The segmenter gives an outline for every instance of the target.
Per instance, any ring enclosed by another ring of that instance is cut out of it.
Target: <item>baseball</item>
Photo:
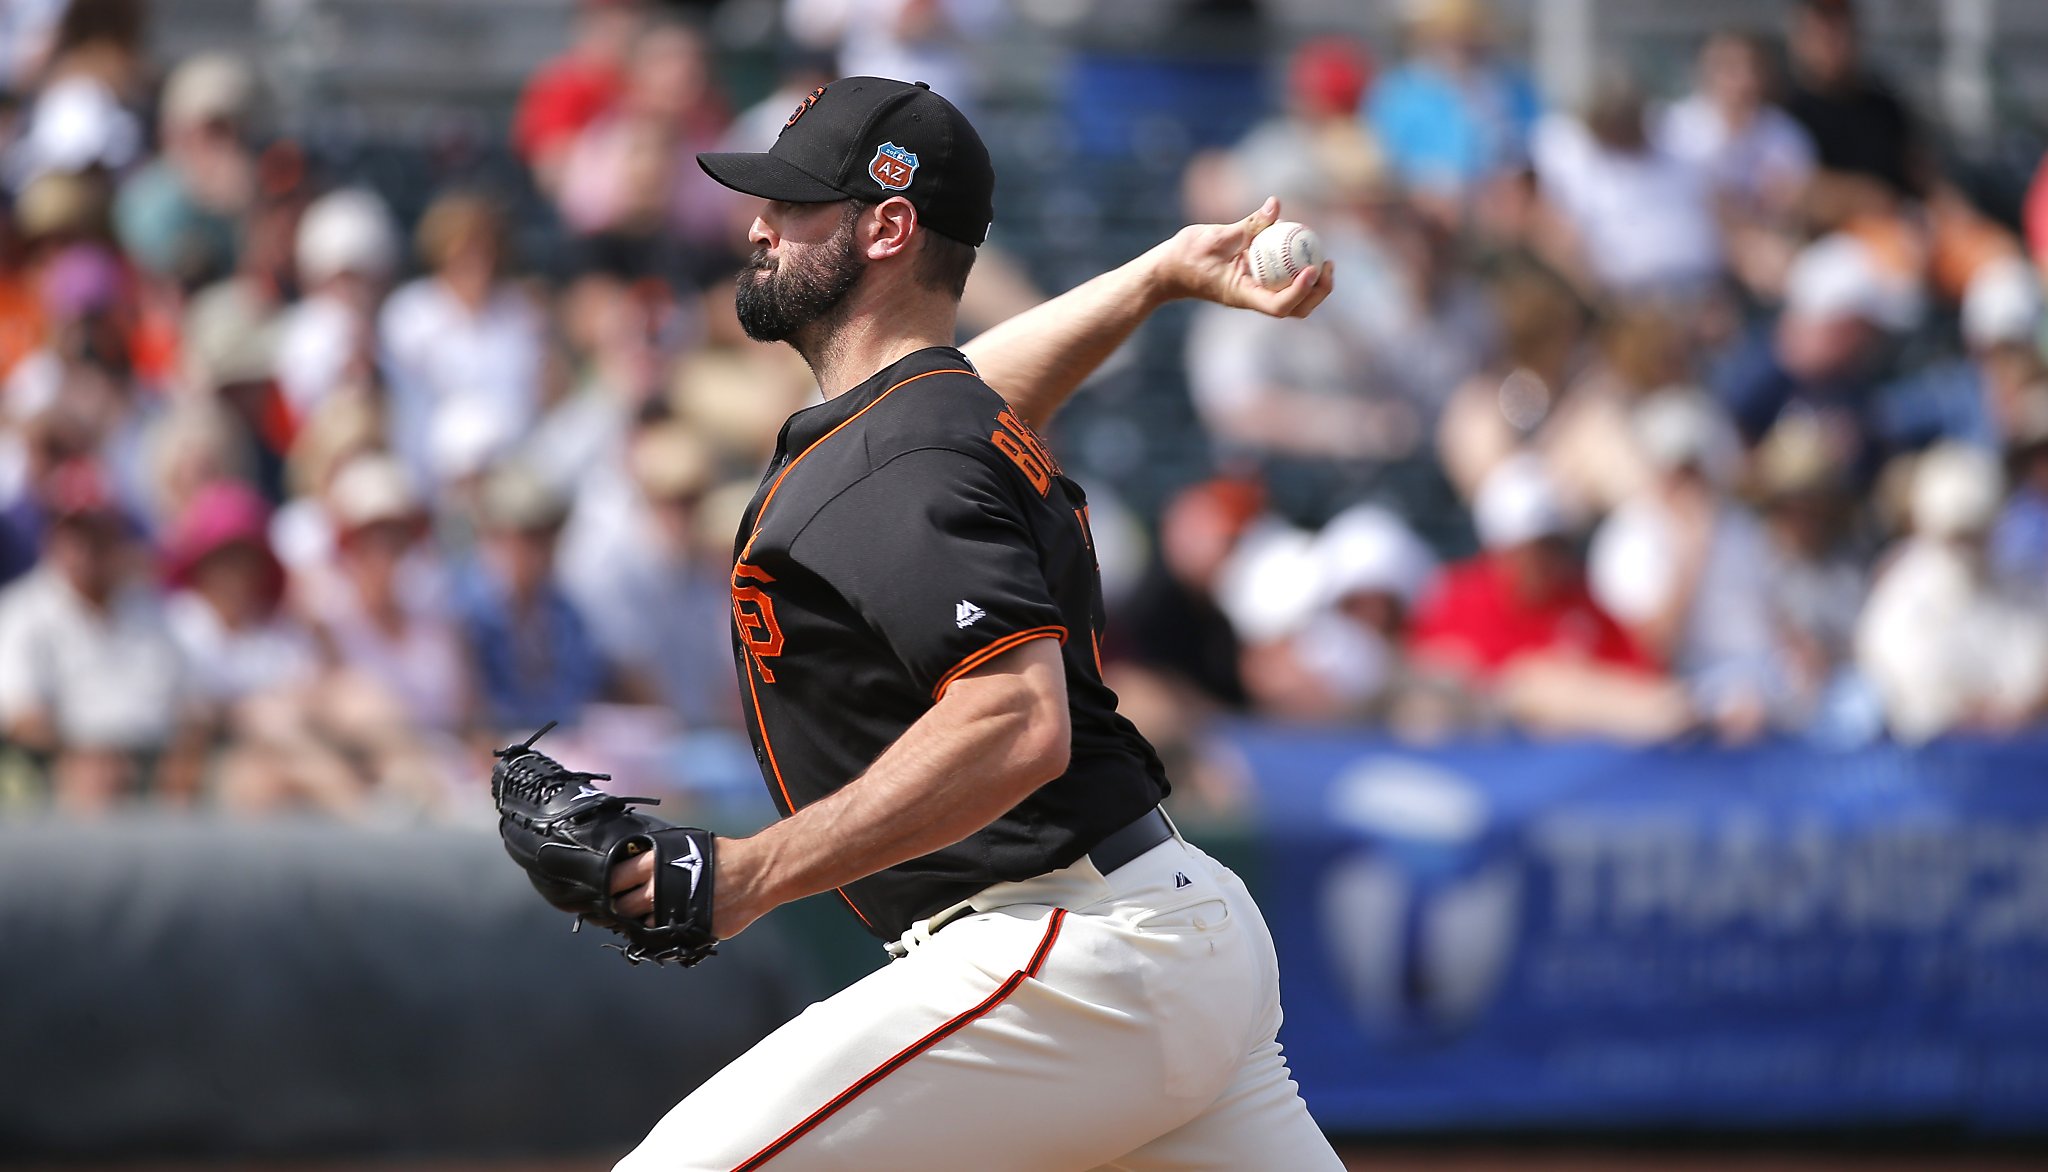
[[[1271,225],[1256,236],[1247,252],[1252,274],[1264,287],[1277,289],[1287,285],[1303,270],[1321,263],[1324,257],[1320,239],[1313,230],[1298,222],[1280,221]]]

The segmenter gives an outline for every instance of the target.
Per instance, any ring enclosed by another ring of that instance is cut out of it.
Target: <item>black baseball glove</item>
[[[610,776],[572,771],[532,747],[555,723],[550,722],[526,741],[497,751],[491,790],[500,815],[499,832],[508,853],[549,903],[576,916],[578,929],[585,920],[619,934],[626,943],[614,946],[631,962],[695,964],[714,953],[717,941],[711,932],[714,836],[701,829],[672,826],[633,808],[656,799],[617,796],[591,785]],[[610,891],[610,875],[616,863],[649,850],[655,855],[654,909],[645,919],[621,914]]]

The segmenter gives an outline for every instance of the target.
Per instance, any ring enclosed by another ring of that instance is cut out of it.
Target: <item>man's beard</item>
[[[761,342],[791,342],[802,354],[815,339],[800,339],[797,335],[837,312],[863,276],[865,265],[854,244],[855,214],[847,214],[831,238],[815,250],[816,255],[796,264],[787,259],[771,262],[765,248],[758,248],[737,277],[735,306],[739,323],[748,337]]]

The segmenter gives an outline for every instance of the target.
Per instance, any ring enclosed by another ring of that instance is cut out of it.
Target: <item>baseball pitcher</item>
[[[1118,711],[1097,657],[1104,615],[1085,495],[1033,430],[1159,304],[1194,296],[1280,316],[1306,316],[1330,291],[1330,266],[1312,266],[1276,290],[1251,275],[1243,252],[1280,211],[1275,200],[1237,224],[1189,228],[1145,255],[955,349],[956,305],[994,214],[994,173],[981,138],[956,107],[921,85],[857,76],[824,85],[801,103],[768,153],[698,156],[717,181],[764,201],[751,227],[752,261],[738,276],[737,315],[750,337],[792,345],[816,373],[825,401],[793,414],[736,537],[731,582],[733,638],[745,716],[764,778],[783,819],[746,839],[664,824],[524,744],[503,751],[493,779],[506,846],[552,903],[619,934],[628,958],[695,963],[778,904],[832,890],[897,959],[785,1025],[678,1104],[618,1167],[629,1172],[912,1169],[1035,1172],[1098,1169],[1331,1170],[1341,1166],[1300,1100],[1275,1037],[1281,1022],[1275,950],[1240,879],[1183,839],[1158,807],[1170,786],[1155,752]]]

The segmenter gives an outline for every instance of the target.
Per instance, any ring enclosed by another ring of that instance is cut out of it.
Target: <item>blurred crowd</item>
[[[1318,37],[1276,56],[1275,111],[1235,145],[1194,154],[1181,186],[1189,220],[1234,220],[1270,193],[1318,229],[1338,268],[1338,292],[1306,323],[1198,306],[1185,326],[1184,378],[1215,473],[1166,488],[1156,524],[1101,499],[1111,680],[1193,797],[1229,804],[1236,784],[1203,733],[1222,714],[1370,727],[1415,740],[1512,733],[1648,741],[1795,738],[1832,746],[2026,729],[2048,717],[2048,382],[2038,250],[2048,260],[2048,182],[2015,224],[1983,212],[1946,175],[1928,123],[1868,64],[1853,2],[1795,0],[1782,26],[1715,34],[1671,93],[1615,71],[1572,106],[1541,93],[1483,0],[1414,0],[1388,46]],[[559,719],[555,749],[647,788],[716,796],[759,786],[740,723],[728,637],[731,536],[783,419],[817,393],[801,361],[738,335],[730,288],[752,209],[701,175],[696,150],[764,147],[803,94],[840,72],[917,76],[973,108],[977,55],[1010,16],[1001,0],[788,0],[779,16],[792,46],[773,94],[741,104],[693,14],[624,0],[581,0],[570,41],[532,76],[503,127],[532,197],[453,183],[406,218],[367,177],[325,166],[271,123],[254,62],[210,52],[157,68],[147,54],[144,0],[16,0],[0,22],[0,802],[101,810],[131,798],[354,816],[477,815],[491,748]],[[1032,303],[1029,258],[1007,254],[1000,226],[969,291],[969,328]],[[518,252],[535,208],[567,246],[545,272]]]

